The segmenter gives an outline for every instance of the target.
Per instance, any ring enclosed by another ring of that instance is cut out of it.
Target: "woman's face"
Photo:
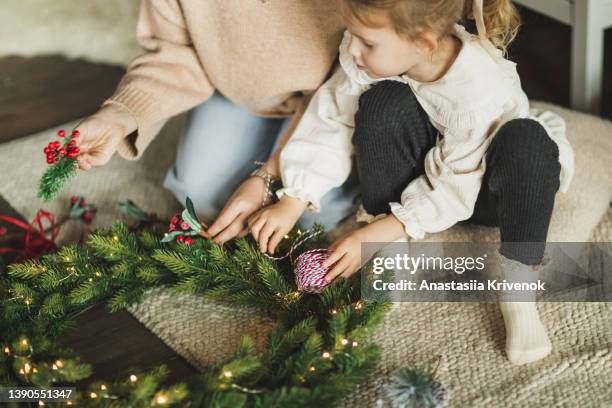
[[[373,78],[378,78],[402,75],[424,60],[426,54],[426,49],[418,46],[416,42],[411,41],[396,33],[387,17],[381,13],[376,18],[381,23],[381,27],[367,27],[354,18],[347,18],[346,12],[344,22],[351,35],[348,51],[353,57],[357,66]]]

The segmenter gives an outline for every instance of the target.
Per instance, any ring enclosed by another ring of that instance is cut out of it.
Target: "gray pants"
[[[266,161],[289,123],[289,119],[275,119],[259,117],[234,104],[216,92],[210,99],[190,111],[178,145],[176,163],[168,170],[163,186],[170,190],[180,202],[184,203],[187,195],[193,200],[195,208],[203,217],[212,218],[221,211],[231,195],[256,167],[253,161]],[[343,185],[328,192],[321,201],[321,211],[317,213],[307,211],[299,221],[304,228],[309,228],[315,221],[323,224],[328,231],[340,221],[355,212],[358,204],[356,200],[359,189],[357,172],[353,171],[350,177]]]

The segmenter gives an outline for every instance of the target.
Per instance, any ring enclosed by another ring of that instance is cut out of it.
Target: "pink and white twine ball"
[[[295,271],[296,277],[296,283],[299,291],[309,293],[313,293],[317,294],[322,292],[329,283],[325,280],[325,276],[330,269],[329,267],[326,268],[322,266],[323,262],[330,256],[331,252],[327,249],[313,249],[303,253],[297,258]]]

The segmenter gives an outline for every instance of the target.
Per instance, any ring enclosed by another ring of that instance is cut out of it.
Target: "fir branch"
[[[48,167],[39,182],[37,195],[41,199],[46,202],[53,200],[69,179],[76,175],[77,165],[75,159],[63,158],[58,163],[52,164]]]
[[[165,250],[155,250],[152,256],[152,258],[159,262],[170,270],[178,275],[184,275],[191,274],[194,268],[183,255],[175,251]]]
[[[109,382],[104,394],[98,387],[99,398],[80,400],[90,406],[142,406],[155,405],[160,397],[169,404],[187,400],[195,406],[265,406],[330,406],[349,392],[371,372],[378,358],[379,350],[370,340],[372,326],[383,319],[384,305],[366,302],[356,307],[359,297],[359,281],[354,279],[332,285],[320,296],[300,294],[294,290],[290,263],[271,261],[262,255],[250,239],[241,239],[233,250],[206,240],[195,240],[191,246],[161,243],[154,229],[148,228],[139,233],[131,232],[125,223],[116,223],[113,227],[99,229],[85,245],[66,246],[56,253],[43,256],[39,262],[12,266],[0,290],[12,291],[0,309],[0,331],[12,347],[20,341],[20,331],[26,330],[37,352],[26,359],[40,367],[45,357],[65,360],[67,384],[82,380],[88,373],[77,360],[71,360],[66,352],[57,350],[55,338],[74,329],[74,315],[99,302],[112,311],[120,310],[140,301],[148,288],[166,285],[170,288],[218,298],[238,306],[258,306],[278,322],[269,334],[267,348],[260,357],[254,354],[252,340],[245,337],[239,345],[234,358],[209,369],[185,383],[179,382],[168,388],[163,388],[164,370],[140,374],[135,384],[120,380]],[[23,384],[24,379],[14,370],[15,356],[0,360],[0,378],[8,384]],[[24,381],[42,386],[51,386],[51,377],[41,368],[36,378]],[[358,339],[359,348],[341,341],[345,338]],[[321,356],[324,350],[333,353],[332,359]],[[26,347],[23,356],[30,353]]]
[[[53,293],[43,300],[41,307],[41,313],[53,316],[60,316],[64,313],[65,309],[65,301],[62,293]]]
[[[42,267],[39,263],[35,261],[30,260],[20,264],[13,264],[8,266],[8,274],[13,277],[23,279],[34,279],[40,276],[44,271]]]

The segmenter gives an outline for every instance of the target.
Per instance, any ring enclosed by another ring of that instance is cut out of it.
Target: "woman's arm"
[[[139,158],[168,119],[197,105],[211,96],[214,90],[202,67],[198,56],[195,50],[178,1],[174,0],[142,0],[137,29],[137,39],[146,52],[131,63],[115,92],[102,106],[114,105],[133,116],[137,126],[137,132],[121,140],[118,149],[119,154],[126,159],[135,160]],[[99,113],[101,118],[107,118],[112,121],[112,111],[102,109]]]

